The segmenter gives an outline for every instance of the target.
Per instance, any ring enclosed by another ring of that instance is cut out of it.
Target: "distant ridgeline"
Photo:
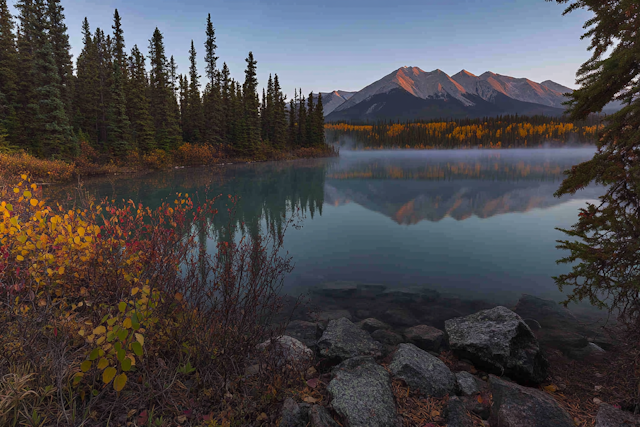
[[[257,62],[250,51],[247,57],[244,83],[232,79],[226,63],[218,69],[216,37],[210,14],[203,28],[207,36],[204,44],[205,84],[201,87],[194,44],[185,42],[184,49],[189,49],[190,68],[179,75],[174,58],[166,52],[163,35],[157,27],[149,40],[148,54],[136,45],[126,50],[124,33],[119,13],[115,9],[112,32],[97,28],[93,32],[86,17],[82,24],[83,45],[74,65],[70,51],[69,37],[60,0],[17,0],[17,31],[5,0],[0,0],[0,153],[22,150],[39,157],[69,159],[77,157],[83,141],[111,159],[122,159],[133,151],[144,155],[157,150],[172,151],[184,143],[212,145],[229,148],[234,155],[250,157],[269,149],[280,150],[324,146],[322,100],[296,95],[287,111],[278,76],[270,77],[260,101],[256,73]]]
[[[480,119],[458,119],[446,121],[420,121],[394,122],[382,121],[371,124],[331,123],[325,124],[327,141],[338,145],[358,149],[380,149],[403,148],[421,149],[486,148],[513,148],[536,147],[549,145],[580,144],[594,144],[603,125],[601,124],[602,116],[595,115],[582,122],[568,122],[557,118],[542,116],[531,116],[507,115]]]

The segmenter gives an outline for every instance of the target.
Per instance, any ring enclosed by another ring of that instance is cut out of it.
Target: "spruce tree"
[[[126,86],[126,82],[128,78],[128,74],[127,59],[125,49],[124,33],[122,27],[121,18],[117,9],[115,9],[114,16],[114,23],[112,27],[114,32],[113,43],[113,54],[114,62],[118,62],[120,64],[121,72],[121,78],[123,83],[123,87]]]
[[[70,52],[71,47],[69,41],[68,29],[64,21],[64,9],[59,0],[47,0],[48,39],[52,46],[54,58],[60,80],[60,85],[59,89],[61,98],[65,106],[65,111],[70,123],[73,113],[73,69],[72,56]]]
[[[153,120],[149,112],[149,102],[147,97],[148,83],[145,66],[145,58],[136,45],[133,46],[129,60],[129,70],[130,80],[128,97],[129,101],[128,107],[131,130],[131,137],[132,145],[143,153],[147,153],[155,148],[155,134]]]
[[[233,93],[231,86],[230,72],[226,63],[223,63],[223,67],[220,76],[221,107],[219,112],[220,132],[220,137],[224,144],[230,145],[230,135],[231,129],[230,125],[231,121],[231,100]]]
[[[216,42],[215,30],[212,24],[211,18],[211,14],[208,14],[206,26],[205,56],[205,67],[206,75],[212,87],[215,85],[216,71],[216,64],[218,57],[215,56],[216,51],[217,47]]]
[[[273,83],[274,103],[274,109],[272,114],[273,122],[273,141],[277,149],[284,149],[287,144],[287,128],[286,105],[286,100],[281,90],[277,73],[275,74]]]
[[[122,68],[117,59],[113,63],[113,83],[111,89],[111,103],[109,107],[108,130],[108,147],[110,152],[117,157],[122,155],[130,148],[129,143],[131,136],[131,124],[127,115],[126,101],[124,93],[124,78],[122,74]]]
[[[298,107],[298,111],[297,118],[298,120],[296,132],[296,148],[302,147],[306,147],[306,130],[307,118],[305,102],[306,101],[304,96],[301,96],[300,101]],[[300,93],[301,95],[301,88]]]
[[[102,149],[106,149],[108,144],[108,130],[111,126],[109,120],[113,102],[111,94],[113,79],[112,49],[110,36],[105,36],[105,33],[99,28],[97,28],[93,39],[96,50],[97,83],[97,94],[98,98],[97,113],[97,134],[98,146]]]
[[[324,146],[325,142],[324,119],[324,113],[323,108],[322,97],[321,93],[318,93],[318,98],[317,103],[314,110],[316,131],[314,145],[320,147]]]
[[[290,101],[288,113],[289,122],[288,137],[288,144],[291,149],[295,148],[297,139],[297,123],[298,119],[296,110],[298,102],[297,97],[297,89],[294,89],[294,97]]]
[[[640,42],[637,35],[640,22],[637,1],[615,0],[605,2],[596,0],[576,0],[571,2],[564,14],[583,8],[594,14],[584,26],[589,29],[581,38],[591,38],[589,50],[593,50],[593,56],[581,66],[577,73],[577,82],[581,87],[569,95],[569,116],[571,120],[585,119],[592,113],[601,111],[603,107],[614,99],[622,100],[624,106],[621,110],[605,117],[605,127],[599,134],[597,150],[592,159],[570,168],[556,195],[572,194],[593,182],[602,185],[604,194],[598,203],[587,203],[586,208],[580,209],[578,221],[570,230],[563,230],[571,239],[560,241],[558,248],[570,251],[569,255],[557,262],[572,264],[572,272],[554,277],[560,289],[569,286],[573,288],[565,303],[586,299],[596,306],[617,310],[637,321],[640,301],[640,160]]]
[[[185,140],[192,143],[202,143],[202,138],[203,118],[202,103],[200,91],[200,85],[197,67],[197,54],[192,39],[189,54],[190,65],[189,72],[189,86],[186,98],[186,116],[183,123],[184,129]]]
[[[260,146],[260,138],[261,130],[259,112],[259,103],[257,91],[258,84],[256,70],[257,60],[256,62],[251,51],[245,60],[247,64],[245,72],[245,81],[242,88],[246,133],[244,144],[240,149],[243,155],[252,156]]]
[[[305,146],[310,147],[315,145],[317,129],[316,118],[314,108],[313,95],[312,91],[307,99],[307,108],[306,115],[307,113],[306,127],[306,131]]]
[[[14,29],[14,22],[7,5],[7,0],[0,0],[0,134],[5,135],[4,146],[13,145],[16,141],[17,119],[16,109],[18,100],[18,78],[16,72],[18,68],[18,57]]]
[[[89,143],[93,144],[97,144],[98,140],[98,116],[100,96],[99,82],[98,59],[97,47],[94,42],[93,38],[87,18],[85,18],[82,25],[83,41],[83,48],[77,60],[77,75],[75,84],[74,111],[73,123],[75,128],[89,137]]]
[[[179,146],[182,140],[181,131],[179,125],[179,118],[177,114],[178,108],[177,102],[169,80],[169,64],[166,57],[163,36],[157,27],[149,41],[150,77],[149,99],[151,107],[150,112],[153,117],[156,135],[156,142],[158,147],[166,150],[170,150]]]

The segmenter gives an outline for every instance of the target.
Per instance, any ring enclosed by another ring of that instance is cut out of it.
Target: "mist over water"
[[[85,188],[97,196],[138,201],[153,207],[178,192],[202,195],[208,187],[208,194],[233,194],[241,196],[235,219],[245,223],[244,233],[251,235],[268,226],[277,228],[293,208],[300,207],[305,214],[301,229],[290,229],[285,236],[285,248],[293,258],[295,269],[285,280],[285,291],[295,295],[327,281],[351,281],[383,284],[389,287],[427,286],[445,295],[511,305],[524,293],[559,301],[564,299],[551,277],[569,270],[568,266],[555,264],[564,254],[555,248],[556,240],[566,238],[556,227],[569,228],[577,219],[578,209],[603,193],[603,187],[591,186],[572,195],[559,198],[553,196],[563,178],[564,170],[592,157],[595,147],[584,148],[484,150],[431,150],[341,151],[338,158],[171,170],[134,178],[128,177],[86,181]],[[210,227],[219,228],[227,225],[227,218],[222,215],[211,220]],[[52,198],[66,190],[49,190]]]

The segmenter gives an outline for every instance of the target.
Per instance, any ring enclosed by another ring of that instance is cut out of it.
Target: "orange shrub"
[[[211,164],[220,158],[220,153],[216,148],[208,144],[200,145],[185,143],[178,148],[174,153],[174,160],[176,164],[185,165],[202,165]]]
[[[28,173],[34,178],[41,180],[58,182],[71,180],[77,173],[75,165],[59,160],[51,160],[39,159],[24,152],[12,154],[0,154],[0,176],[11,178],[21,174]]]

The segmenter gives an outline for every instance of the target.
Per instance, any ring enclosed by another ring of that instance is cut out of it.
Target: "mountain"
[[[546,80],[540,84],[564,94],[565,93],[571,93],[574,91],[567,87],[554,82],[550,80]],[[624,106],[622,102],[618,100],[614,100],[604,106],[602,112],[609,114],[613,113],[620,110]]]
[[[339,106],[345,102],[353,96],[357,92],[352,92],[336,90],[332,92],[319,92],[322,96],[324,116],[326,116],[335,110]],[[317,102],[318,97],[317,94],[314,94],[314,102]]]
[[[352,121],[381,120],[403,120],[478,117],[511,114],[531,115],[540,114],[555,116],[561,115],[565,109],[562,104],[566,99],[562,92],[524,78],[516,78],[489,72],[477,76],[465,70],[451,76],[438,69],[428,72],[416,67],[402,67],[359,91],[327,114],[327,121],[347,120]]]

